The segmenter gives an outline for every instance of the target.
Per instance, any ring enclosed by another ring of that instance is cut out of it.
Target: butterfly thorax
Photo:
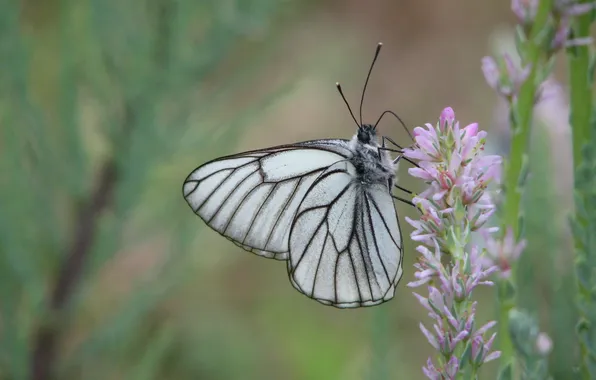
[[[353,155],[350,161],[354,165],[359,182],[366,184],[372,184],[379,183],[392,185],[395,177],[396,167],[387,151],[379,149],[381,146],[378,141],[375,126],[364,124],[358,128],[358,132],[355,134],[350,142],[350,148]]]

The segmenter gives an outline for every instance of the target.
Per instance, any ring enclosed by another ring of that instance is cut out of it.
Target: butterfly
[[[290,281],[298,291],[324,304],[342,308],[351,308],[376,305],[391,299],[403,272],[403,246],[401,229],[394,203],[395,198],[411,205],[411,202],[392,193],[393,188],[412,193],[396,184],[396,171],[402,155],[392,158],[391,152],[401,153],[403,148],[388,137],[382,136],[380,144],[376,127],[386,113],[393,114],[408,131],[403,122],[393,111],[384,111],[374,125],[362,123],[362,105],[369,78],[382,46],[379,42],[365,83],[360,104],[360,122],[357,121],[338,82],[337,88],[357,126],[357,131],[351,139],[324,139],[301,142],[244,152],[215,159],[202,165],[190,173],[183,183],[183,195],[190,208],[210,227],[242,248],[263,257],[286,261]],[[388,147],[388,143],[393,144],[397,149]]]

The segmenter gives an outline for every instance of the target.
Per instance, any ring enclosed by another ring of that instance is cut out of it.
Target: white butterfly
[[[342,308],[378,305],[392,298],[397,284],[402,275],[403,248],[401,230],[393,199],[409,202],[393,195],[391,190],[395,187],[408,191],[395,184],[397,166],[401,156],[392,160],[389,151],[400,152],[386,147],[386,140],[402,148],[385,136],[379,144],[375,125],[358,123],[350,111],[359,128],[351,140],[337,139],[314,140],[241,153],[212,160],[194,170],[184,181],[183,194],[190,207],[212,228],[242,248],[261,256],[286,261],[290,280],[293,286],[302,293],[324,304]],[[379,43],[371,70],[381,47]],[[345,101],[341,87],[337,87]]]

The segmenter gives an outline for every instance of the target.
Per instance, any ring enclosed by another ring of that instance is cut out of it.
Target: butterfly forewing
[[[345,160],[347,151],[343,140],[329,140],[318,143],[315,141],[248,152],[211,161],[194,170],[187,178],[183,186],[184,197],[193,210],[212,228],[246,250],[268,258],[287,259],[289,247],[288,240],[291,226],[300,203],[316,178],[330,166],[339,161]]]

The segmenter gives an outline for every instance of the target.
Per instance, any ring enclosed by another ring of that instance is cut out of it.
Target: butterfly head
[[[376,129],[374,125],[368,124],[363,124],[358,127],[357,136],[358,141],[366,145],[377,145],[377,138]]]

